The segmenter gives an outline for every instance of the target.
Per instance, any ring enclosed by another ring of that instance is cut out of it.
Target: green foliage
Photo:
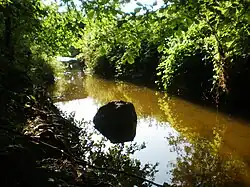
[[[58,55],[69,55],[69,49],[73,46],[80,51],[79,58],[85,61],[87,67],[92,70],[115,77],[115,76],[124,78],[147,77],[151,80],[155,80],[156,71],[158,71],[159,83],[165,90],[182,93],[195,94],[200,98],[204,91],[209,92],[216,90],[233,93],[236,98],[244,88],[239,86],[239,82],[249,80],[250,28],[250,4],[248,0],[226,0],[218,1],[208,0],[204,1],[198,0],[179,1],[175,0],[168,1],[160,10],[153,11],[153,6],[148,7],[138,2],[133,13],[123,13],[120,6],[131,1],[108,0],[82,1],[81,7],[76,7],[72,0],[63,0],[64,11],[59,11],[60,6],[55,3],[45,5],[42,0],[24,0],[20,1],[4,0],[0,2],[0,58],[1,62],[0,73],[0,93],[1,97],[0,118],[1,122],[14,125],[23,123],[33,111],[33,106],[37,105],[41,106],[47,101],[46,92],[48,84],[53,82],[54,76],[64,69],[53,59]],[[94,148],[101,150],[100,154],[93,153],[88,159],[97,166],[113,166],[127,170],[132,168],[133,172],[143,177],[149,176],[153,177],[155,167],[145,166],[142,170],[137,161],[131,161],[122,147],[115,147],[103,153],[102,144],[95,144]],[[199,165],[196,161],[201,159],[200,155],[195,155],[195,150],[199,148],[194,144],[192,155],[190,157],[190,149],[186,148],[188,155],[184,159],[184,164],[179,161],[178,165],[181,171],[189,166],[195,174]],[[112,174],[107,177],[117,186],[137,184],[141,185],[142,181],[132,180],[117,174]],[[226,166],[221,168],[224,174],[228,172],[227,167],[234,165],[234,161],[221,161],[221,158],[211,154],[207,159],[215,159],[216,167],[222,163]],[[214,147],[218,149],[217,138],[213,146],[206,142],[202,148],[213,152]],[[220,180],[214,182],[214,179],[229,178],[223,174],[215,177],[209,175],[208,179],[221,186]],[[176,181],[184,181],[185,175],[180,175],[177,168],[176,172],[180,177],[175,178]],[[98,178],[108,174],[97,173]],[[200,184],[198,179],[194,177],[195,184]],[[244,90],[246,98],[250,90]],[[235,170],[241,169],[241,164],[237,162],[240,167]],[[191,157],[191,166],[189,162]]]
[[[42,21],[41,25],[41,29],[35,41],[35,45],[32,49],[37,53],[41,52],[44,53],[49,56],[54,56],[58,55],[65,56],[69,56],[69,50],[70,48],[77,39],[77,35],[79,31],[79,26],[81,23],[82,19],[80,15],[75,11],[73,10],[69,10],[66,12],[58,12],[58,7],[56,6],[51,6],[53,7],[48,7],[46,11],[46,16]]]
[[[44,90],[54,81],[54,76],[58,76],[65,68],[60,63],[55,61],[55,55],[63,55],[68,54],[69,48],[76,39],[78,33],[79,25],[81,18],[74,10],[70,9],[66,12],[59,12],[59,6],[54,4],[46,5],[41,1],[25,0],[23,1],[1,1],[0,8],[0,42],[1,64],[1,69],[0,76],[2,80],[0,86],[1,95],[5,96],[4,102],[1,103],[1,108],[3,112],[1,117],[11,119],[17,119],[21,116],[16,116],[12,118],[12,115],[23,113],[22,111],[27,109],[34,101],[29,97],[32,96],[39,97],[39,95],[43,95]],[[9,118],[7,117],[6,112],[10,114]]]
[[[231,81],[234,77],[232,68],[243,61],[249,59],[250,50],[248,45],[250,37],[249,22],[249,1],[238,1],[224,0],[219,2],[215,2],[211,0],[205,1],[177,1],[173,0],[168,2],[160,9],[155,11],[139,3],[133,13],[116,13],[121,10],[121,4],[105,4],[109,8],[104,10],[96,8],[90,11],[85,21],[86,26],[82,35],[82,39],[77,42],[76,46],[81,52],[80,56],[86,61],[87,66],[90,70],[94,70],[99,67],[100,59],[105,58],[109,67],[114,68],[113,73],[118,76],[126,75],[135,75],[139,72],[132,70],[141,68],[141,63],[144,63],[152,57],[146,54],[154,52],[155,47],[158,49],[158,54],[151,66],[153,73],[156,74],[156,66],[158,73],[158,83],[166,90],[176,93],[191,94],[192,90],[199,89],[198,97],[201,97],[202,91],[208,94],[216,92],[221,93],[231,91]],[[150,48],[145,51],[146,46],[155,46]],[[145,13],[139,15],[142,9]],[[192,80],[196,81],[192,87]],[[202,76],[200,72],[206,72]],[[109,68],[101,70],[104,72]],[[140,71],[146,75],[148,73]]]
[[[231,64],[234,60],[232,54],[236,55],[245,56],[249,55],[249,50],[248,46],[238,41],[242,39],[249,42],[249,22],[247,18],[247,14],[244,10],[249,9],[249,2],[239,3],[240,2],[223,1],[216,3],[208,1],[207,3],[201,2],[192,3],[188,2],[184,3],[174,4],[173,7],[179,10],[178,16],[185,17],[186,19],[190,19],[198,30],[202,29],[205,34],[204,36],[195,34],[196,37],[202,41],[195,45],[200,49],[206,50],[208,54],[208,58],[210,58],[210,62],[214,64],[214,85],[219,85],[222,89],[226,90],[226,83],[227,79],[226,74],[227,74],[226,70]],[[187,38],[194,33],[193,32],[189,32],[192,27],[189,27],[189,30],[185,34]],[[235,52],[240,48],[240,53]],[[236,43],[240,44],[236,47]]]

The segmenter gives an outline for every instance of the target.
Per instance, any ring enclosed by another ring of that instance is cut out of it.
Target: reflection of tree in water
[[[128,101],[133,103],[136,109],[137,115],[140,117],[146,117],[150,116],[157,119],[159,121],[164,121],[164,113],[160,109],[158,105],[158,95],[156,95],[156,91],[143,87],[136,86],[132,84],[124,82],[119,82],[111,81],[99,78],[92,76],[86,76],[84,83],[84,87],[89,96],[97,100],[99,104],[104,104],[112,100],[121,100]]]
[[[169,143],[178,154],[177,161],[175,167],[172,171],[173,178],[172,179],[173,184],[179,186],[191,186],[189,187],[198,186],[213,186],[217,187],[240,186],[244,186],[244,181],[243,177],[246,173],[245,172],[245,164],[241,161],[233,157],[232,154],[228,153],[221,154],[220,150],[223,142],[221,136],[221,132],[215,129],[213,133],[213,140],[208,140],[205,138],[200,137],[196,137],[191,140],[192,144],[190,145],[188,140],[183,137],[178,137],[170,136],[168,139]]]
[[[72,100],[85,98],[88,96],[84,89],[83,85],[84,77],[82,72],[74,71],[70,72],[65,72],[64,76],[58,77],[54,85],[53,86],[53,91],[52,89],[53,95],[54,99],[55,97],[56,102],[64,101],[68,101]]]
[[[185,125],[186,122],[190,124],[190,121],[185,121],[183,110],[176,110],[176,103],[172,102],[167,96],[165,98],[159,99],[159,105],[165,112],[172,126],[182,134],[178,137],[170,135],[168,138],[169,144],[172,146],[173,150],[177,152],[178,157],[175,166],[171,172],[173,177],[172,180],[173,185],[189,187],[198,186],[213,186],[217,187],[226,186],[244,186],[243,181],[245,181],[246,171],[246,166],[244,162],[234,156],[230,152],[223,150],[224,128],[221,126],[216,127],[216,124],[212,127],[209,132],[199,133],[199,126],[197,131],[197,129],[189,124]]]
[[[145,148],[145,144],[139,145],[135,143],[127,144],[120,144],[112,145],[108,146],[108,141],[104,138],[97,140],[92,136],[99,133],[93,129],[90,129],[88,122],[80,121],[76,121],[72,114],[69,119],[75,122],[82,129],[80,134],[81,144],[82,150],[80,159],[85,160],[90,164],[98,168],[106,168],[101,170],[96,169],[92,167],[86,168],[85,172],[84,172],[87,178],[92,178],[96,180],[96,184],[100,183],[100,186],[103,186],[104,182],[107,186],[122,187],[131,187],[135,185],[142,187],[152,186],[151,184],[141,179],[127,175],[122,172],[114,172],[117,171],[123,171],[129,174],[135,175],[139,177],[153,181],[154,180],[154,176],[157,171],[156,169],[157,165],[147,164],[143,165],[139,160],[130,158],[134,153],[141,150]]]
[[[204,110],[203,108],[188,102],[189,101],[182,100],[177,98],[169,97],[166,93],[163,97],[159,98],[158,102],[159,106],[164,112],[167,117],[166,118],[175,129],[186,136],[190,136],[189,135],[190,132],[193,136],[195,132],[199,136],[202,132],[202,136],[205,136],[209,138],[209,137],[212,133],[212,128],[213,128],[218,124],[224,125],[223,124],[225,123],[222,118],[218,121],[216,114],[208,110]]]
[[[180,149],[176,168],[172,170],[174,184],[184,186],[196,186],[200,185],[207,186],[229,186],[241,181],[245,166],[242,162],[235,158],[235,155],[229,154],[224,148],[223,141],[224,135],[218,124],[225,124],[227,121],[223,118],[218,118],[219,123],[217,124],[217,116],[208,110],[205,112],[187,102],[179,100],[168,100],[168,97],[162,98],[156,96],[154,91],[151,91],[142,87],[138,87],[125,83],[110,81],[88,76],[78,82],[73,80],[73,85],[81,85],[80,91],[86,91],[87,95],[95,99],[100,103],[105,103],[111,100],[120,99],[129,101],[135,104],[139,116],[153,116],[159,121],[169,121],[174,128],[187,138],[186,140],[180,136],[178,140],[173,137],[168,138],[175,149]],[[120,149],[113,149],[109,154],[117,155],[114,161],[104,152],[98,152],[99,156],[94,156],[93,160],[100,166],[115,166],[118,168],[129,168],[121,160],[127,163],[131,163],[126,156],[119,153]],[[183,148],[182,146],[186,142],[193,144]],[[69,87],[66,92],[72,93],[73,88]],[[135,172],[139,171],[135,163],[135,169],[129,170]],[[113,181],[119,175],[114,175]],[[75,90],[76,96],[80,94]],[[131,186],[127,182],[125,186]],[[234,137],[239,134],[233,134]],[[241,126],[241,129],[246,129]],[[105,160],[106,158],[112,160]],[[145,173],[141,175],[146,176]]]

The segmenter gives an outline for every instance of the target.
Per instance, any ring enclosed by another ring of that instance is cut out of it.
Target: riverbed
[[[192,174],[197,171],[197,167],[194,171],[192,163],[200,166],[199,170],[203,169],[213,163],[213,158],[225,165],[230,162],[222,160],[231,158],[230,163],[234,163],[235,160],[240,161],[236,168],[230,166],[226,171],[230,175],[230,167],[232,168],[232,173],[236,173],[239,169],[241,174],[236,176],[232,176],[231,178],[235,177],[242,181],[247,185],[250,184],[248,175],[250,159],[250,123],[242,119],[234,118],[229,115],[221,113],[217,110],[198,105],[176,97],[170,97],[166,94],[146,87],[120,81],[108,80],[84,74],[76,71],[77,72],[66,72],[64,78],[57,78],[55,86],[53,96],[56,106],[64,112],[75,112],[75,118],[79,120],[83,119],[91,122],[99,107],[112,100],[121,100],[128,101],[133,103],[137,112],[138,120],[137,132],[134,141],[140,144],[145,142],[146,148],[134,154],[133,157],[139,159],[143,164],[148,163],[159,163],[158,169],[159,171],[155,176],[155,182],[162,184],[164,182],[172,183],[173,178],[178,174],[171,172],[177,165],[177,161],[181,156],[176,147],[183,149],[189,145],[192,149],[191,153],[186,150],[186,156],[181,155],[183,159],[193,157],[186,162]],[[205,156],[207,147],[216,150],[219,157],[213,155],[211,150],[211,155]],[[203,154],[195,160],[194,156],[197,152]],[[174,145],[170,138],[178,140],[178,137],[182,137],[180,141],[174,141]],[[213,175],[218,176],[216,168]],[[101,138],[99,134],[96,139]],[[112,146],[110,141],[108,145]],[[241,163],[242,167],[238,168]],[[226,157],[223,155],[231,155]]]

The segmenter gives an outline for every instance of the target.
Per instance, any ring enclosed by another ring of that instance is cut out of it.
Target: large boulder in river
[[[95,116],[93,121],[96,129],[113,143],[121,143],[129,141],[133,141],[134,138],[136,134],[137,118],[137,116],[133,104],[129,102],[119,101],[112,101],[105,105],[99,108],[99,109]]]

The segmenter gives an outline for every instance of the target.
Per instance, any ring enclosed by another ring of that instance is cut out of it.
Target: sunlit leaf
[[[101,55],[105,55],[106,53],[106,49],[102,46],[100,51]]]
[[[159,45],[157,49],[158,49],[159,52],[162,52],[164,48],[164,45]]]
[[[127,60],[129,64],[133,64],[134,62],[134,58],[130,55],[128,53],[127,58]]]
[[[94,10],[90,10],[88,13],[88,17],[89,19],[93,19],[94,15],[95,15],[95,11]]]

